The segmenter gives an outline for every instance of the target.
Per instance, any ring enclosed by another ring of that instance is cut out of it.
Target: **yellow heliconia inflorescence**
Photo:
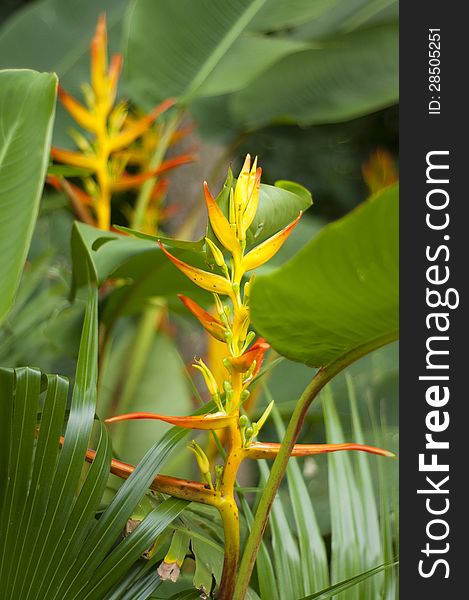
[[[250,325],[249,295],[253,277],[243,284],[243,275],[268,261],[279,249],[291,233],[302,213],[292,223],[270,238],[247,252],[247,232],[255,217],[259,203],[261,168],[257,166],[257,158],[251,163],[251,157],[247,155],[234,189],[230,188],[228,215],[224,214],[204,182],[204,193],[209,221],[216,239],[205,238],[207,247],[220,273],[200,269],[184,263],[161,246],[168,257],[184,274],[200,287],[213,293],[216,311],[216,316],[211,315],[189,298],[181,297],[185,305],[198,319],[210,335],[226,344],[226,355],[224,359],[226,374],[223,390],[219,390],[216,381],[208,366],[199,360],[193,365],[202,373],[209,392],[219,411],[238,416],[242,404],[249,394],[248,386],[260,369],[264,353],[269,347],[261,337],[254,343],[255,333],[249,329]],[[228,304],[221,299],[225,296],[229,299]]]
[[[80,103],[60,86],[58,92],[59,100],[75,121],[86,133],[69,130],[78,150],[70,150],[53,147],[50,152],[53,159],[70,167],[84,171],[81,177],[84,189],[63,178],[51,176],[49,182],[67,193],[79,218],[104,230],[111,229],[111,201],[113,194],[137,189],[150,179],[154,179],[154,186],[143,225],[145,229],[154,234],[161,212],[158,208],[166,187],[157,178],[170,169],[193,160],[193,155],[181,155],[162,162],[152,169],[150,159],[161,138],[161,133],[155,125],[157,118],[175,104],[174,99],[167,99],[147,114],[134,115],[125,101],[116,101],[117,90],[122,64],[122,55],[116,54],[108,62],[106,18],[101,15],[91,45],[90,84],[82,85],[85,104]],[[178,139],[178,131],[172,137]]]
[[[156,419],[191,429],[220,432],[223,445],[222,464],[216,464],[194,440],[189,447],[195,456],[202,482],[191,482],[162,476],[154,482],[155,488],[174,496],[211,505],[217,508],[223,521],[225,557],[218,598],[225,600],[232,598],[240,547],[240,536],[238,512],[235,496],[236,476],[244,459],[275,458],[280,451],[280,444],[255,441],[273,409],[273,401],[268,405],[258,420],[252,423],[243,410],[243,403],[249,398],[249,388],[261,368],[264,355],[270,346],[250,329],[250,294],[254,275],[245,281],[246,273],[264,264],[278,251],[290,234],[301,216],[301,211],[296,219],[273,236],[252,248],[248,248],[249,228],[253,225],[259,203],[261,170],[248,154],[234,188],[230,188],[226,216],[204,183],[204,189],[209,221],[214,234],[213,238],[206,237],[206,250],[213,258],[214,270],[207,270],[187,264],[172,254],[160,243],[160,247],[176,267],[197,285],[213,294],[214,310],[209,313],[190,298],[180,295],[181,301],[198,320],[217,344],[216,359],[219,364],[208,364],[198,357],[193,365],[201,374],[216,411],[209,407],[204,415],[185,417],[170,417],[149,413],[134,413],[112,417],[108,422],[136,419]],[[377,448],[355,444],[296,444],[292,451],[292,456],[304,456],[337,451],[358,450],[389,456],[389,452]],[[164,561],[172,568],[174,561],[172,555]],[[116,472],[123,473],[122,463],[115,465]]]

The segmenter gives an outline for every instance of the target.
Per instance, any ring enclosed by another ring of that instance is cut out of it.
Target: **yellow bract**
[[[233,196],[234,213],[238,239],[244,243],[246,239],[246,232],[253,220],[257,210],[259,198],[261,169],[257,167],[257,156],[255,159],[251,169],[251,158],[249,153],[246,158],[236,184]]]

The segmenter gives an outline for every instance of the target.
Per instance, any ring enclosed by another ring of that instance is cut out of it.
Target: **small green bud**
[[[210,250],[217,265],[221,267],[226,267],[224,259],[223,254],[219,248],[215,245],[213,241],[206,237],[205,239],[206,243]]]
[[[252,439],[254,435],[254,431],[252,427],[247,427],[245,430],[245,443],[247,444],[251,443]]]
[[[223,313],[224,315],[224,307],[222,302],[218,294],[213,293],[215,294],[213,294],[217,311],[217,313],[221,316]]]
[[[239,423],[240,427],[244,428],[249,425],[249,420],[247,416],[245,415],[241,415],[239,418]]]
[[[240,399],[242,403],[246,401],[249,397],[250,395],[250,391],[246,389],[245,391],[244,389],[240,396]]]

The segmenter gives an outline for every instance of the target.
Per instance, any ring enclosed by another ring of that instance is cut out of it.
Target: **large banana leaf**
[[[231,111],[236,121],[246,128],[261,127],[273,121],[291,122],[306,125],[346,121],[396,103],[398,96],[398,50],[397,23],[390,23],[327,39],[318,47],[287,54],[231,99]]]
[[[398,337],[398,186],[392,186],[377,194],[340,220],[327,226],[291,260],[272,273],[258,277],[253,287],[251,299],[252,319],[256,328],[279,353],[294,360],[314,366],[322,366],[352,351],[368,351]]]
[[[26,70],[7,70],[0,72],[0,322],[5,317],[12,305],[28,250],[37,214],[48,161],[54,114],[57,79],[54,75]]]
[[[307,124],[340,121],[373,111],[396,102],[398,97],[397,68],[397,22],[393,13],[379,26],[374,26],[373,17],[395,1],[368,3],[358,0],[352,3],[341,0],[298,0],[286,3],[275,0],[237,0],[228,4],[220,1],[160,0],[136,0],[128,16],[126,59],[127,92],[139,103],[150,105],[169,96],[177,96],[185,103],[199,99],[197,113],[204,115],[204,107],[213,120],[214,112],[226,116],[228,127],[234,118],[239,127],[256,127],[280,119]],[[283,29],[282,35],[272,36],[261,32],[271,32],[275,29]],[[303,31],[299,33],[287,29],[302,23]],[[216,103],[199,101],[218,95]],[[342,29],[346,34],[336,35]]]
[[[224,61],[255,15],[267,4],[269,0],[234,0],[230,2],[203,0],[195,3],[190,0],[161,0],[156,3],[151,0],[137,0],[129,14],[125,71],[132,96],[141,102],[154,102],[166,97],[180,96],[188,100],[203,92],[204,85],[210,87],[210,79],[219,65]],[[220,73],[216,87],[219,93],[224,93]],[[226,72],[224,80],[227,87],[231,89],[230,74]],[[257,59],[253,59],[258,73]],[[250,69],[248,61],[244,68]],[[278,52],[274,43],[274,53]]]

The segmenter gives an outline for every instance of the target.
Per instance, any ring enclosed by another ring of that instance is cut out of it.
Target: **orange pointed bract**
[[[97,27],[91,43],[91,81],[94,92],[98,101],[102,100],[106,95],[107,49],[107,35],[106,18],[104,14],[101,14],[99,18]]]
[[[225,340],[225,328],[221,321],[206,311],[191,299],[178,293],[179,298],[190,312],[195,316],[207,332],[209,333],[218,340],[224,342]]]
[[[204,194],[209,220],[215,234],[218,239],[225,248],[234,254],[239,254],[240,250],[240,245],[236,237],[236,233],[233,229],[210,192],[206,181],[204,183]]]
[[[211,413],[198,416],[169,416],[146,412],[137,412],[133,413],[124,414],[109,418],[104,421],[109,424],[119,422],[133,420],[156,420],[165,422],[177,426],[189,429],[210,430],[215,430],[231,426],[236,421],[236,417],[218,413]]]
[[[259,267],[265,263],[273,257],[283,245],[298,222],[302,215],[301,210],[298,217],[290,224],[276,234],[263,242],[248,253],[243,259],[242,263],[244,271],[249,271]]]
[[[394,453],[387,450],[371,446],[353,443],[342,443],[340,444],[298,444],[294,446],[291,456],[296,457],[306,456],[341,451],[360,451],[382,456],[387,457],[395,457]],[[278,443],[273,443],[253,442],[246,450],[246,454],[248,458],[257,459],[263,458],[268,459],[273,459],[278,455],[281,445]]]
[[[241,356],[235,357],[231,357],[229,360],[236,371],[244,373],[248,371],[255,360],[256,364],[255,370],[252,375],[255,376],[260,370],[265,352],[271,347],[263,338],[258,338],[254,344],[245,352]]]
[[[58,97],[61,103],[75,120],[79,124],[85,129],[92,132],[95,132],[97,123],[92,113],[76,100],[59,85],[58,88]]]
[[[178,269],[182,272],[198,286],[210,292],[232,296],[233,292],[230,282],[224,278],[216,274],[207,272],[187,264],[174,256],[166,250],[160,241],[158,241],[159,246],[165,254]]]

